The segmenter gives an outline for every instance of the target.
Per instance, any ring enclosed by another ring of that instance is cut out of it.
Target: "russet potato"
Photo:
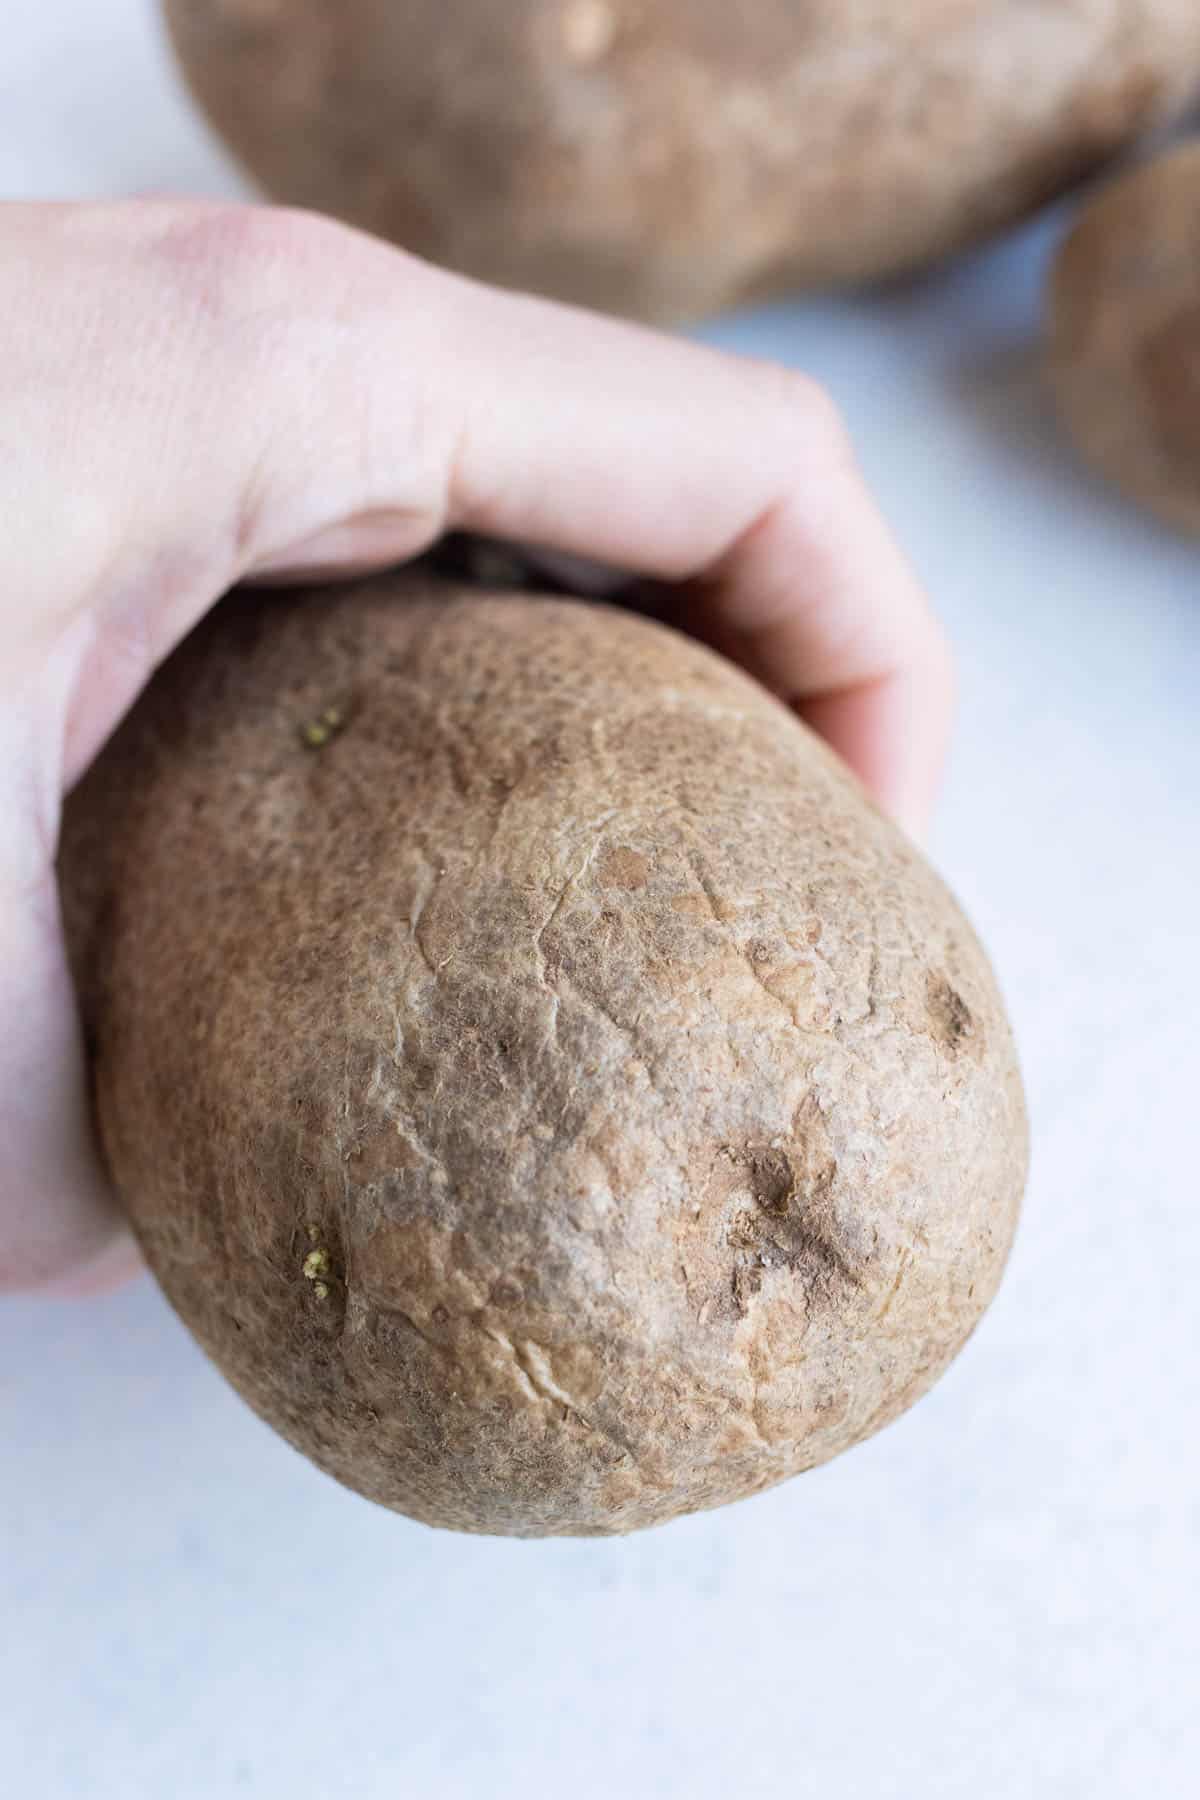
[[[375,1500],[438,1526],[517,1535],[619,1533],[750,1494],[832,1457],[891,1420],[932,1385],[995,1294],[1016,1221],[1027,1156],[1022,1092],[1009,1029],[988,963],[961,912],[927,863],[793,714],[730,664],[667,628],[605,605],[467,590],[419,568],[332,589],[228,597],[165,666],[69,801],[60,856],[65,915],[87,1035],[103,1153],[152,1267],[181,1316],[251,1406],[325,1470]]]
[[[223,138],[271,197],[331,213],[476,278],[646,318],[676,321],[801,287],[874,278],[921,265],[994,232],[1052,197],[1176,109],[1200,83],[1200,10],[1193,0],[1063,0],[1035,5],[993,0],[565,0],[166,0],[167,21],[189,85]]]
[[[1064,424],[1085,460],[1111,483],[1177,530],[1200,535],[1200,142],[1191,142],[1146,162],[1105,189],[1086,207],[1055,262],[1050,293],[1050,368],[1055,396]]]

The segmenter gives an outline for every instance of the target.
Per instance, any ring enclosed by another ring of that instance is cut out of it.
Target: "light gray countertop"
[[[432,1534],[342,1493],[258,1425],[205,1362],[150,1285],[76,1309],[20,1302],[0,1308],[0,1785],[17,1800],[304,1799],[579,1800],[822,1796],[824,1800],[1123,1800],[1137,1792],[1182,1797],[1200,1760],[1200,1447],[1200,1046],[1200,549],[1173,541],[1082,478],[1055,435],[1038,376],[1038,287],[1059,222],[1050,218],[995,251],[883,298],[786,306],[714,327],[708,336],[800,364],[827,381],[849,415],[870,475],[948,622],[962,660],[963,715],[934,851],[989,943],[1011,1002],[1032,1095],[1036,1162],[1024,1226],[1001,1297],[958,1365],[917,1411],[841,1462],[749,1503],[625,1542],[522,1544]],[[0,195],[237,189],[179,92],[147,0],[6,7],[0,65]]]

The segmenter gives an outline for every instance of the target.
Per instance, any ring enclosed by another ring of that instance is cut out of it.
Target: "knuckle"
[[[257,205],[203,204],[169,207],[157,237],[156,250],[169,269],[176,287],[184,289],[195,305],[220,326],[249,323],[260,317],[292,312],[328,291],[329,273],[344,264],[353,233],[336,222],[308,212]]]

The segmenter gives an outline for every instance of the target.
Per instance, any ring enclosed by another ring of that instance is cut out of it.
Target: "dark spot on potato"
[[[763,1269],[754,1263],[739,1261],[735,1266],[731,1279],[731,1290],[733,1306],[739,1317],[744,1317],[749,1309],[749,1301],[760,1293],[763,1283]]]
[[[438,1070],[433,1063],[423,1058],[412,1058],[409,1064],[411,1084],[416,1092],[423,1094],[434,1090],[438,1084]]]
[[[855,1288],[861,1284],[864,1258],[858,1245],[849,1238],[834,1199],[837,1169],[818,1106],[810,1099],[797,1111],[793,1141],[785,1147],[776,1145],[726,1153],[740,1183],[748,1187],[755,1203],[754,1211],[740,1210],[726,1227],[726,1241],[735,1254],[735,1295],[744,1298],[760,1291],[763,1268],[787,1268],[816,1288],[832,1281]],[[736,1272],[753,1266],[753,1276]]]
[[[741,1211],[734,1216],[729,1225],[726,1234],[726,1241],[733,1249],[753,1249],[759,1241],[759,1230],[755,1215],[748,1211]]]
[[[795,1192],[796,1178],[792,1162],[784,1150],[768,1149],[753,1153],[747,1158],[752,1192],[757,1203],[764,1213],[776,1218],[786,1217]]]
[[[972,1015],[965,1002],[945,977],[931,972],[927,979],[926,994],[926,1006],[931,1034],[952,1054],[956,1054],[973,1034],[975,1027]]]

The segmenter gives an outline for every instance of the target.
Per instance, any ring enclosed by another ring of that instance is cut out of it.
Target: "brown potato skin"
[[[1200,535],[1200,143],[1194,141],[1148,161],[1104,190],[1084,211],[1056,260],[1050,289],[1050,372],[1060,414],[1081,455],[1107,480],[1164,521],[1187,534]]]
[[[492,282],[662,322],[703,316],[744,299],[890,274],[931,261],[1026,214],[1173,111],[1200,82],[1200,10],[1193,0],[1080,0],[1036,7],[998,0],[757,0],[745,8],[719,0],[216,0],[166,0],[171,35],[193,93],[241,162],[273,198],[338,215],[434,261]]]
[[[418,570],[320,592],[229,597],[166,666],[69,802],[60,857],[65,913],[94,1071],[96,1112],[106,1157],[152,1267],[186,1323],[252,1406],[321,1467],[373,1499],[435,1525],[517,1535],[620,1533],[747,1495],[831,1457],[885,1424],[927,1389],[966,1339],[998,1286],[1027,1167],[1025,1113],[1011,1036],[989,967],[963,916],[923,859],[788,710],[707,649],[628,612],[556,599],[472,594]],[[304,736],[332,707],[342,723],[315,749]],[[313,1249],[324,1251],[325,1297],[304,1270]]]

